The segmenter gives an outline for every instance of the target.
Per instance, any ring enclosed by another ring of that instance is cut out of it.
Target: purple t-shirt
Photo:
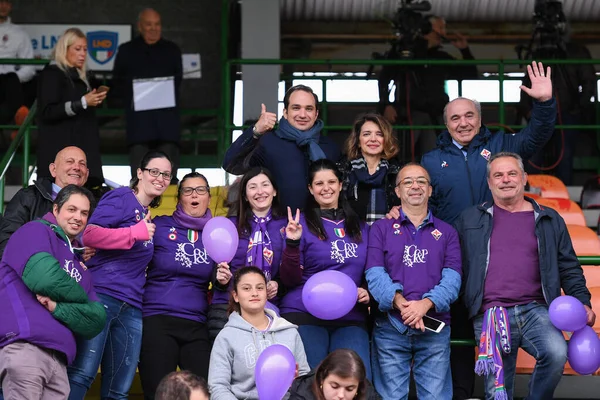
[[[153,219],[156,229],[153,239],[154,243],[154,255],[148,267],[143,298],[143,317],[161,314],[183,318],[205,323],[208,305],[207,300],[208,286],[211,280],[214,263],[207,254],[202,242],[202,232],[186,228],[176,223],[172,216],[161,216]]]
[[[510,212],[494,205],[493,210],[493,226],[490,241],[490,257],[484,287],[484,291],[481,312],[493,306],[508,307],[521,304],[527,304],[534,301],[545,303],[542,291],[537,238],[535,234],[535,220],[534,211]],[[518,234],[514,233],[518,230]]]
[[[11,235],[0,263],[0,302],[3,306],[0,315],[0,348],[16,341],[25,341],[37,346],[62,352],[66,355],[69,364],[74,360],[76,353],[76,344],[75,337],[72,331],[52,316],[50,312],[37,301],[36,294],[30,291],[22,280],[22,274],[29,259],[37,253],[46,252],[55,257],[66,272],[83,287],[91,301],[98,301],[92,285],[92,279],[91,275],[77,255],[73,253],[69,245],[48,226],[38,221],[31,221],[24,225]],[[43,218],[51,223],[56,224],[54,217],[50,212]]]
[[[271,274],[272,278],[277,278],[283,249],[285,234],[285,229],[287,222],[287,218],[281,218],[277,219],[271,219],[267,224],[267,229],[271,241],[273,253],[273,258],[271,266]],[[238,247],[235,255],[230,264],[232,274],[239,269],[245,266],[248,254],[248,247],[250,238],[248,233],[244,235],[240,235]],[[214,290],[212,300],[212,304],[228,304],[230,295],[229,292]],[[237,226],[238,221],[236,216],[228,218]],[[273,299],[269,301],[276,304],[277,300]]]
[[[153,239],[145,241],[137,241],[130,250],[97,250],[96,255],[89,260],[87,264],[91,271],[96,292],[116,298],[138,308],[142,309],[142,297],[145,280],[146,269],[152,257],[154,249]],[[95,225],[107,228],[120,228],[133,226],[143,219],[148,212],[148,208],[143,206],[138,200],[133,191],[126,186],[109,191],[103,196],[89,221],[89,225]]]
[[[301,283],[297,286],[289,289],[280,302],[280,311],[281,315],[288,313],[309,313],[302,302],[302,291],[307,280],[318,272],[329,270],[336,270],[344,273],[350,277],[358,287],[362,285],[364,278],[364,274],[367,257],[368,225],[361,223],[362,241],[358,244],[346,234],[344,220],[336,222],[322,217],[323,226],[327,236],[327,240],[321,240],[308,230],[305,216],[301,214],[300,223],[304,228],[300,243],[300,263],[303,268]],[[363,307],[357,303],[351,311],[343,317],[334,321],[347,322],[365,322],[367,317]]]
[[[423,295],[433,289],[442,280],[442,271],[445,267],[462,274],[460,245],[457,232],[452,226],[434,217],[429,212],[428,219],[418,230],[402,212],[400,219],[381,219],[373,224],[370,231],[367,270],[374,267],[384,267],[394,283],[400,283],[403,287],[403,297],[409,300],[421,300]],[[439,313],[432,309],[426,314],[432,317],[450,323],[450,316],[449,312]],[[392,310],[390,314],[402,322],[400,314],[397,310]]]

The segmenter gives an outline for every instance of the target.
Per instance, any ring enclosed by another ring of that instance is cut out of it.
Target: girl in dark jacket
[[[391,124],[379,114],[369,113],[361,116],[355,121],[352,131],[345,144],[345,151],[347,159],[341,166],[344,176],[344,191],[350,204],[361,220],[370,225],[377,220],[383,218],[392,207],[399,204],[399,200],[394,191],[396,177],[399,167],[395,159],[399,148],[396,138],[393,134]]]
[[[89,171],[88,186],[93,187],[101,185],[103,180],[98,123],[95,114],[95,107],[99,106],[106,97],[106,92],[99,92],[95,89],[92,90],[86,76],[87,39],[82,31],[76,28],[70,28],[59,38],[54,51],[54,61],[42,71],[38,88],[38,118],[37,172],[38,178],[50,177],[49,165],[60,150],[68,146],[77,146],[86,153]]]
[[[380,400],[381,398],[366,377],[365,366],[357,353],[349,349],[339,349],[330,353],[320,364],[315,371],[295,379],[291,387],[289,400]]]

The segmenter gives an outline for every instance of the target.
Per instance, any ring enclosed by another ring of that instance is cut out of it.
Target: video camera
[[[401,0],[400,4],[393,17],[392,24],[396,37],[392,42],[392,46],[390,50],[384,54],[374,53],[373,56],[376,59],[412,59],[426,49],[426,45],[423,36],[431,32],[432,28],[428,18],[421,13],[431,11],[431,3],[427,1]]]
[[[535,0],[533,20],[534,28],[531,40],[527,46],[521,45],[516,49],[520,59],[541,58],[563,58],[566,53],[564,37],[566,31],[567,21],[562,6],[562,2],[557,0]],[[524,57],[522,57],[523,51],[526,51]]]

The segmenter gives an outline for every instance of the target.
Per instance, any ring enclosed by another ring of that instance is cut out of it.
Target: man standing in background
[[[173,162],[172,176],[175,181],[179,164],[180,146],[180,134],[181,126],[179,112],[178,96],[183,72],[181,51],[178,45],[171,41],[162,38],[162,29],[160,13],[150,8],[143,10],[138,17],[138,28],[140,35],[131,41],[121,45],[116,56],[113,72],[116,92],[122,98],[126,116],[127,141],[132,177],[136,175],[136,170],[142,157],[151,149],[160,150],[167,154]],[[174,83],[174,91],[175,103],[173,107],[135,111],[133,87],[135,79],[151,79],[153,78],[172,78]]]

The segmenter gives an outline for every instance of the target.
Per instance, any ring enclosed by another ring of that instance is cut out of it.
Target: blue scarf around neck
[[[282,117],[279,122],[278,127],[275,131],[275,134],[282,139],[295,142],[299,148],[308,145],[308,153],[310,161],[314,161],[327,158],[325,154],[319,145],[320,133],[323,127],[323,123],[321,120],[317,120],[311,128],[305,131],[300,130],[292,126],[286,119]]]

